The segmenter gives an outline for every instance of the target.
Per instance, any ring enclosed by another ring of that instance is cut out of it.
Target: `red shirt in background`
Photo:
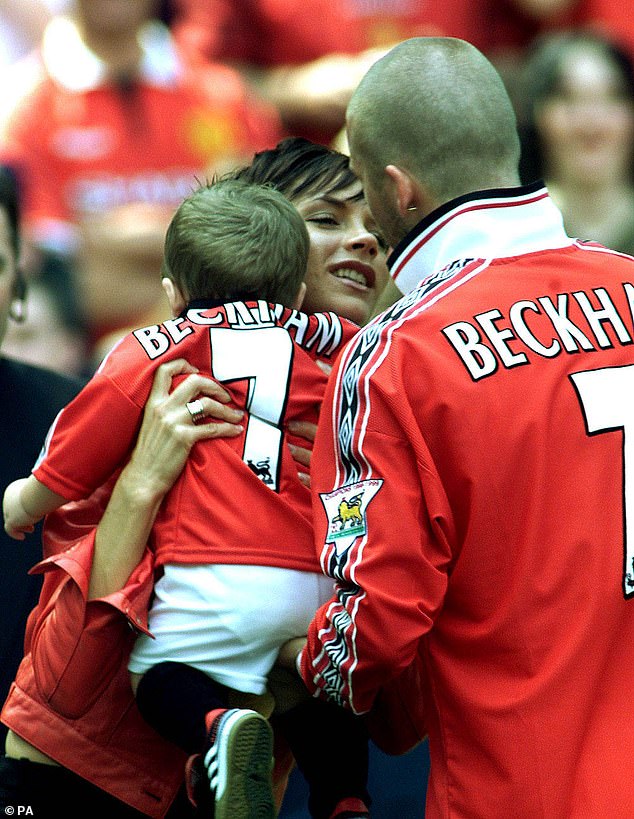
[[[0,144],[0,159],[17,167],[21,184],[25,225],[35,242],[60,253],[75,250],[77,225],[82,219],[124,204],[142,202],[176,208],[196,185],[196,178],[204,178],[215,167],[249,161],[254,151],[274,146],[282,134],[276,113],[252,95],[238,73],[224,65],[208,64],[195,70],[182,62],[166,29],[154,22],[146,28],[139,74],[133,78],[109,78],[104,64],[83,44],[72,21],[60,17],[49,25],[40,51],[15,68],[14,104],[5,123]]]

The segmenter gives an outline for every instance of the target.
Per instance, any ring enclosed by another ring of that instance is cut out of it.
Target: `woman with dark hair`
[[[283,140],[275,147],[255,154],[251,163],[226,175],[251,183],[269,185],[289,199],[303,217],[310,237],[310,248],[305,280],[307,288],[302,310],[307,313],[329,310],[360,325],[364,324],[375,312],[379,296],[390,282],[385,261],[385,246],[364,199],[360,182],[350,168],[348,156],[325,146],[300,137],[290,137]],[[102,354],[123,334],[119,332],[108,338]]]
[[[523,69],[517,102],[522,140],[521,176],[524,183],[544,179],[554,200],[562,210],[567,233],[582,239],[593,240],[619,251],[634,253],[634,70],[629,55],[598,34],[585,31],[571,31],[539,40],[529,54]]]
[[[363,234],[375,234],[377,244],[381,258],[386,248],[365,202],[360,182],[350,168],[348,156],[300,137],[290,137],[279,143],[275,148],[257,153],[250,164],[235,173],[237,178],[253,183],[271,185],[291,201],[305,220],[310,239],[310,248],[305,281],[307,289],[302,309],[306,313],[330,310],[361,325],[368,320],[388,278],[385,265],[369,264],[363,253]]]
[[[109,817],[164,816],[184,777],[184,762],[175,746],[149,737],[135,705],[127,673],[128,652],[145,617],[145,605],[152,590],[152,556],[145,544],[162,499],[180,473],[196,435],[201,436],[206,425],[194,426],[185,406],[192,397],[185,390],[203,391],[201,375],[193,374],[170,393],[171,376],[191,371],[183,361],[182,368],[158,372],[134,453],[119,477],[104,513],[102,497],[80,510],[81,521],[75,522],[70,511],[58,510],[44,531],[49,555],[73,544],[72,567],[60,556],[50,557],[41,570],[46,571],[45,591],[31,619],[30,634],[34,636],[2,716],[11,729],[6,756],[0,763],[0,805],[27,804],[30,795],[52,813],[68,810],[68,792],[79,794],[73,806],[82,817],[107,803]],[[286,194],[305,219],[311,241],[306,282],[310,310],[332,311],[361,324],[367,320],[388,277],[384,251],[362,193],[361,184],[350,170],[346,156],[302,140],[290,140],[254,158],[254,181],[270,184]],[[192,816],[184,799],[174,803],[169,817]],[[309,451],[292,447],[301,471]],[[240,423],[218,404],[220,419]],[[351,761],[347,760],[337,773],[345,778]],[[299,426],[292,430],[298,435],[315,433]],[[219,424],[217,434],[227,434],[227,424]],[[247,178],[249,168],[237,173]]]

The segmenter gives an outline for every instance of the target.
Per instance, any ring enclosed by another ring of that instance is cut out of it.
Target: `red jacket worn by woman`
[[[32,570],[45,575],[39,603],[29,617],[25,641],[25,654],[1,714],[2,722],[18,735],[63,766],[131,806],[156,819],[164,816],[183,781],[185,753],[159,737],[143,720],[136,708],[127,670],[127,658],[138,631],[145,631],[146,611],[153,584],[153,559],[148,550],[122,590],[97,600],[87,600],[95,537],[95,524],[103,510],[103,499],[109,495],[104,488],[87,500],[49,516],[45,530],[45,559]]]
[[[154,554],[148,549],[122,589],[104,598],[88,601],[88,589],[93,557],[96,525],[107,503],[116,473],[109,484],[84,501],[68,505],[47,517],[44,540],[45,559],[32,570],[45,576],[39,603],[30,615],[25,636],[25,654],[1,714],[1,721],[16,734],[66,768],[147,815],[159,819],[165,815],[184,780],[186,755],[153,731],[140,717],[132,694],[127,666],[128,656],[139,631],[146,631],[147,608],[154,582]],[[284,743],[276,736],[274,779],[275,800],[280,807],[294,760]]]

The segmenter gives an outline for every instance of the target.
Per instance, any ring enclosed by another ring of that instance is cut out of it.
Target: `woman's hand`
[[[298,474],[299,479],[305,486],[310,487],[310,477],[309,470],[312,453],[312,445],[315,440],[317,428],[316,424],[305,421],[297,421],[293,422],[289,422],[287,429],[294,435],[305,440],[311,444],[310,448],[304,447],[288,443],[289,448],[294,459],[297,463],[299,467]],[[332,370],[332,365],[320,360],[316,360],[317,366],[324,372],[326,376],[329,376]]]
[[[180,358],[162,365],[157,370],[144,413],[143,421],[134,451],[126,468],[130,476],[138,480],[140,489],[144,489],[152,496],[158,495],[162,498],[175,482],[182,470],[193,445],[198,441],[216,438],[236,437],[244,430],[240,422],[244,412],[227,406],[231,396],[221,385],[207,377],[200,375],[196,369]],[[186,404],[196,399],[201,400],[205,418],[204,422],[195,423]],[[190,373],[171,393],[170,392],[173,377]]]
[[[299,479],[305,486],[310,487],[310,475],[308,471],[310,464],[312,453],[312,449],[289,443],[288,446],[294,459],[298,465],[298,475]],[[311,443],[314,443],[317,428],[316,424],[305,421],[294,421],[288,423],[288,431],[297,437],[302,438]]]
[[[239,422],[243,413],[227,406],[230,396],[223,387],[209,378],[200,375],[194,367],[182,359],[164,363],[157,369],[135,448],[128,463],[120,474],[97,530],[89,591],[89,598],[103,597],[123,588],[127,579],[142,557],[160,504],[179,476],[195,443],[206,439],[238,436],[243,429]],[[206,421],[196,424],[186,404],[196,399],[201,401]],[[172,379],[180,374],[188,376],[170,393]]]

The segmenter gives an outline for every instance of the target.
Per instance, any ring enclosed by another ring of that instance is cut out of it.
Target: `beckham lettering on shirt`
[[[474,381],[493,375],[501,366],[507,369],[530,363],[536,357],[553,358],[563,353],[591,352],[596,350],[613,348],[615,344],[628,345],[634,343],[634,284],[622,283],[628,306],[627,315],[621,315],[607,289],[602,287],[594,288],[588,293],[581,290],[570,293],[559,293],[555,300],[548,296],[519,300],[512,304],[506,316],[496,308],[475,315],[473,321],[458,321],[443,328],[442,332],[462,361]]]
[[[186,316],[167,320],[160,325],[153,325],[133,331],[133,335],[141,345],[150,359],[157,359],[194,332],[194,325],[206,326],[225,325],[233,329],[246,330],[279,325],[289,332],[297,344],[307,350],[314,348],[319,355],[329,356],[340,346],[343,335],[341,319],[332,312],[308,315],[296,310],[285,311],[284,307],[260,300],[252,307],[242,302],[228,302],[210,312],[203,309],[189,309]]]

